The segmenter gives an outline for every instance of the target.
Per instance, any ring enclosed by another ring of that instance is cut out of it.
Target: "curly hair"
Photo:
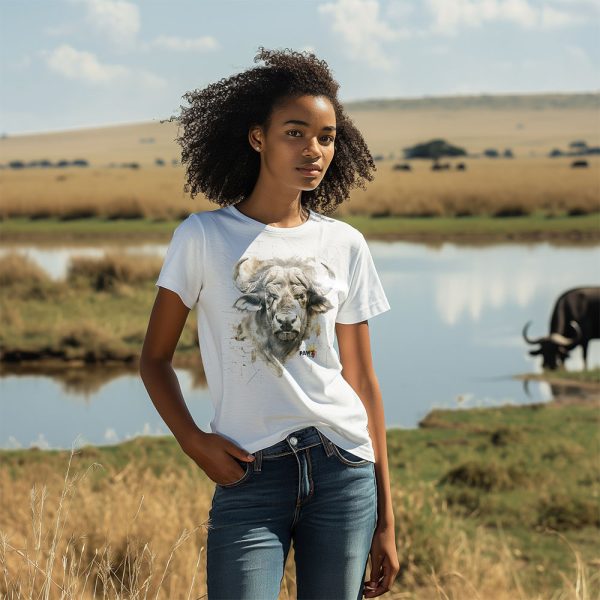
[[[182,115],[170,117],[167,121],[178,120],[183,127],[183,134],[175,138],[182,147],[181,162],[186,165],[185,192],[190,192],[193,199],[200,191],[211,201],[223,206],[236,203],[251,193],[257,181],[260,169],[260,156],[252,150],[248,140],[249,129],[255,124],[268,129],[273,108],[288,99],[306,95],[327,97],[333,105],[336,116],[336,135],[334,156],[322,181],[314,190],[302,191],[301,198],[302,205],[322,214],[330,213],[349,196],[352,187],[365,188],[364,180],[371,181],[376,167],[366,143],[359,131],[345,112],[337,97],[339,85],[333,78],[325,61],[319,59],[311,52],[298,52],[290,49],[268,50],[260,46],[253,62],[263,61],[266,66],[257,66],[211,84],[203,89],[190,91],[181,96],[190,103],[188,107],[180,106]]]

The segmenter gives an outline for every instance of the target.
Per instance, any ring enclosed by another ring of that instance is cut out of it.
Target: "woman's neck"
[[[309,217],[309,211],[298,201],[287,206],[283,205],[279,205],[271,201],[259,200],[251,195],[235,204],[236,209],[251,218],[270,226],[286,228],[300,225],[307,221]]]

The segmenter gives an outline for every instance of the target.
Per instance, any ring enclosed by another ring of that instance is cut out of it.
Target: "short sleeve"
[[[390,310],[390,306],[374,264],[370,250],[363,235],[361,233],[360,243],[350,278],[348,294],[340,305],[336,319],[336,323],[347,324],[358,323]]]
[[[202,224],[193,213],[178,225],[173,234],[164,259],[162,267],[155,285],[166,288],[178,294],[185,305],[191,309],[197,303],[202,285],[203,275],[204,239]]]

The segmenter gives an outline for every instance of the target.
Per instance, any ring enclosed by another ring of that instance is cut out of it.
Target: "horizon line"
[[[356,98],[349,100],[340,100],[345,107],[350,108],[352,104],[387,101],[444,99],[485,97],[528,96],[568,96],[600,94],[600,89],[594,90],[558,91],[523,92],[497,92],[493,93],[485,92],[475,93],[471,92],[450,94],[428,94],[413,96],[387,96],[360,98]],[[105,128],[147,124],[151,122],[163,120],[162,118],[152,118],[135,121],[119,121],[59,128],[55,129],[27,131],[14,132],[0,131],[0,139],[37,135],[51,134]],[[164,117],[165,121],[170,117]]]

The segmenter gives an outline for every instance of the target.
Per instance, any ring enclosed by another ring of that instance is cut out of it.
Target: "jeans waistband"
[[[288,455],[319,444],[323,444],[328,452],[331,442],[313,425],[297,430],[288,434],[285,439],[259,451],[263,457],[272,457]]]

